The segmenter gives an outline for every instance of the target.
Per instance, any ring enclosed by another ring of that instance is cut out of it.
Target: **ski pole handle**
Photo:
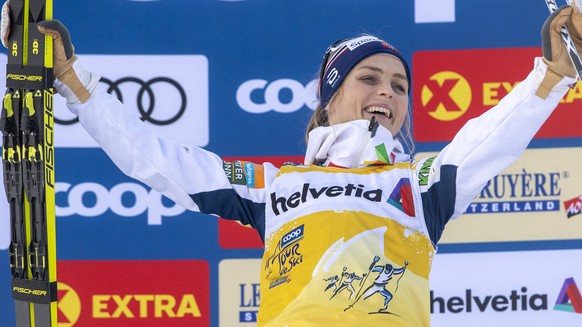
[[[567,26],[563,26],[561,30],[561,35],[562,39],[565,44],[570,60],[576,72],[578,79],[582,80],[582,61],[566,27]],[[554,0],[545,0],[547,6],[551,14],[559,8]],[[582,10],[582,0],[574,0],[577,7]],[[573,6],[572,1],[570,0],[566,0],[568,5]]]

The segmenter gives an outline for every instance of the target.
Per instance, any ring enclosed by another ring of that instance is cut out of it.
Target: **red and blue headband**
[[[319,80],[319,94],[321,101],[322,108],[325,108],[349,72],[361,61],[374,54],[383,53],[389,54],[399,59],[403,63],[410,86],[410,79],[411,81],[409,66],[398,50],[388,43],[373,36],[362,36],[354,38],[344,39],[336,42],[327,49],[322,65]]]

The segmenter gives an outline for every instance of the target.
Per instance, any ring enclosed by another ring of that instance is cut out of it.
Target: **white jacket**
[[[188,209],[238,220],[255,228],[264,240],[265,248],[261,273],[261,307],[259,313],[259,326],[428,326],[430,318],[429,284],[428,278],[437,243],[448,221],[461,215],[487,182],[519,157],[535,134],[557,105],[574,79],[564,79],[544,101],[534,95],[547,67],[537,58],[533,72],[495,107],[465,125],[450,144],[435,157],[412,162],[387,130],[380,127],[373,138],[368,134],[368,121],[358,121],[316,129],[311,133],[305,163],[278,168],[268,163],[260,165],[244,161],[224,162],[217,155],[196,147],[174,143],[157,137],[137,118],[127,114],[118,100],[97,88],[88,103],[69,105],[87,131],[100,145],[124,173],[145,183]]]

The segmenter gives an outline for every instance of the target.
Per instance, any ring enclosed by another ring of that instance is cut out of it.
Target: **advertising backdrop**
[[[98,0],[54,0],[54,17],[66,23],[80,59],[87,68],[101,75],[103,84],[159,135],[215,152],[227,160],[269,161],[279,165],[287,161],[301,162],[305,151],[304,130],[315,106],[317,70],[327,46],[336,40],[364,33],[374,34],[397,46],[412,68],[411,106],[417,157],[432,155],[442,149],[464,123],[491,108],[532,70],[534,57],[541,55],[540,29],[548,14],[544,1],[456,0],[387,1],[383,0]],[[234,222],[188,211],[119,171],[67,110],[62,99],[55,97],[57,241],[59,293],[59,326],[255,326],[260,297],[258,286],[262,243],[254,230]],[[552,116],[536,136],[522,158],[491,181],[463,216],[450,224],[444,234],[431,276],[432,326],[582,326],[582,86],[579,82],[570,90]],[[7,203],[0,200],[0,326],[14,326],[14,305],[11,297],[8,249],[10,239]],[[6,49],[0,56],[1,68],[6,61]]]

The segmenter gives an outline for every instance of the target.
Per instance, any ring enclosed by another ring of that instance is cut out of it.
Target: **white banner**
[[[157,135],[183,143],[203,147],[209,143],[209,85],[208,59],[202,55],[79,55],[79,59],[88,70],[102,76],[100,84],[124,102],[125,109],[137,116],[151,126]],[[57,147],[98,147],[76,120],[76,117],[66,109],[66,101],[56,94],[54,98],[55,116],[55,142]],[[6,54],[0,53],[0,66],[4,68],[7,59]],[[5,80],[0,78],[0,89],[5,89]]]
[[[568,294],[575,294],[574,289],[580,290],[582,283],[582,250],[558,250],[554,251],[534,251],[483,253],[436,254],[431,273],[431,327],[487,327],[491,326],[502,327],[527,326],[582,326],[582,309],[577,312],[571,302],[576,301],[581,304],[582,299],[570,299]]]
[[[434,23],[455,22],[455,0],[415,0],[415,23]]]

